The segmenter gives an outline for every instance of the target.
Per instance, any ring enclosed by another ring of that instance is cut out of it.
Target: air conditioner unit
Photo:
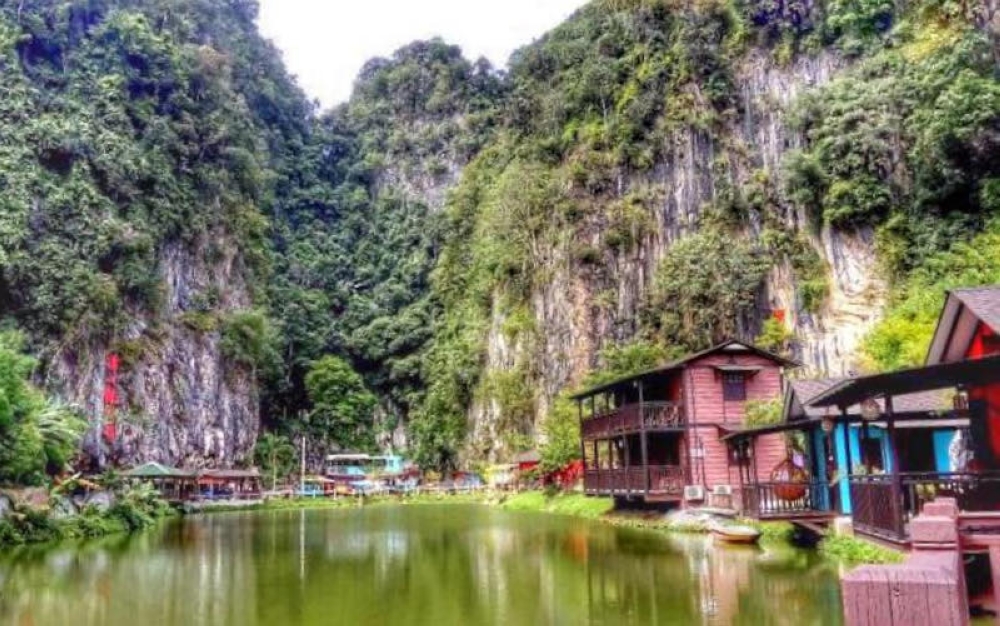
[[[705,499],[704,487],[700,485],[690,485],[684,487],[684,499],[687,501],[701,501]]]
[[[729,485],[716,485],[713,489],[713,496],[732,496],[732,487]]]

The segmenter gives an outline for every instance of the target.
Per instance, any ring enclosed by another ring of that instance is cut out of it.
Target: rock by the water
[[[88,507],[92,507],[101,512],[104,512],[110,509],[114,503],[114,497],[110,492],[104,491],[91,493],[85,500],[84,506]]]
[[[13,511],[14,505],[13,499],[9,496],[5,494],[0,494],[0,519],[3,519]]]
[[[55,520],[64,519],[75,516],[78,512],[76,507],[70,498],[60,496],[55,498],[54,498],[51,509],[51,515]]]

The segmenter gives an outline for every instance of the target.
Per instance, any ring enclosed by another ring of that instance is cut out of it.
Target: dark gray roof
[[[215,469],[205,470],[201,472],[200,477],[222,479],[233,479],[256,478],[260,476],[259,472],[256,468],[246,469]]]
[[[948,396],[948,391],[960,386],[972,387],[1000,383],[1000,355],[981,358],[945,363],[850,379],[809,400],[808,403],[818,406],[837,406],[857,404],[866,398],[890,396],[894,398],[894,409],[897,405],[895,398],[922,393],[935,393]]]
[[[1000,331],[1000,285],[982,287],[957,289],[949,292],[964,305],[980,320],[996,331]]]
[[[541,461],[541,456],[537,450],[531,450],[529,451],[521,452],[515,456],[515,463],[537,463]]]
[[[951,411],[951,392],[937,390],[919,392],[897,396],[893,398],[893,409],[896,414],[938,413]],[[822,417],[826,415],[836,413],[836,409],[831,409],[829,413],[825,407],[819,407],[807,406],[808,402],[849,379],[845,378],[830,378],[824,379],[793,380],[789,382],[790,389],[804,410],[807,417]],[[856,404],[848,408],[848,415],[861,415],[860,405]],[[882,405],[882,399],[877,401]]]
[[[690,363],[718,352],[737,350],[746,351],[773,361],[782,366],[791,368],[800,367],[800,363],[782,356],[766,351],[751,344],[736,340],[729,340],[705,350],[687,355],[680,359],[673,362],[654,369],[621,378],[571,395],[569,399],[580,400],[601,393],[634,381],[648,378],[681,369]]]

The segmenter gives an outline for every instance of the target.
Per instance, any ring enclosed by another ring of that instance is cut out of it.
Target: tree
[[[267,431],[258,440],[254,450],[254,457],[255,463],[261,470],[264,476],[271,478],[272,489],[274,489],[278,480],[286,478],[293,473],[297,460],[297,451],[295,446],[286,436]]]
[[[564,467],[571,462],[581,458],[579,416],[577,406],[570,400],[564,396],[560,396],[544,420],[542,427],[545,441],[540,450],[542,470],[546,472],[556,471]]]
[[[53,474],[63,470],[67,462],[78,447],[86,424],[75,411],[63,404],[51,402],[46,404],[43,394],[29,383],[29,378],[36,361],[23,353],[24,339],[19,333],[7,332],[0,334],[0,442],[0,482],[21,485],[40,484],[43,480],[46,472]]]
[[[310,437],[327,445],[334,444],[345,449],[367,449],[374,446],[374,411],[377,401],[374,395],[368,390],[359,374],[342,358],[327,356],[314,363],[305,379],[307,393],[312,406],[305,425],[307,433]]]
[[[753,312],[758,291],[771,263],[760,250],[747,243],[733,240],[719,233],[709,230],[686,237],[671,246],[657,269],[652,290],[645,307],[647,323],[666,343],[683,345],[691,349],[703,348],[725,339],[740,336],[747,317]]]
[[[55,475],[63,471],[80,446],[81,440],[87,428],[87,423],[77,407],[55,400],[49,400],[37,413],[34,420],[43,449],[46,472],[50,475]]]

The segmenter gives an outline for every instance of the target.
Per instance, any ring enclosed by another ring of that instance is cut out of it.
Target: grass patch
[[[847,564],[889,564],[903,562],[904,554],[895,550],[889,549],[855,537],[840,535],[842,536],[829,536],[820,543],[819,550],[825,557]]]
[[[590,519],[595,519],[605,516],[614,509],[614,500],[604,498],[590,498],[580,494],[564,493],[549,495],[540,491],[529,491],[512,495],[501,503],[503,509],[518,511],[531,511],[544,512],[575,516]]]
[[[791,543],[795,533],[795,529],[794,525],[788,522],[772,521],[766,521],[762,522],[754,520],[741,519],[736,523],[757,529],[761,534],[761,540],[768,542],[778,542]]]

